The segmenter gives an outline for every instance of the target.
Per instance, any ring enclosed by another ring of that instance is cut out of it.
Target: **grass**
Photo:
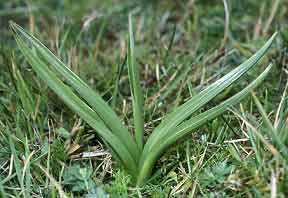
[[[64,1],[57,3],[42,0],[37,2],[12,1],[0,4],[1,25],[5,28],[0,30],[1,35],[0,62],[3,71],[0,76],[1,105],[0,124],[0,192],[2,197],[30,196],[45,197],[49,196],[72,197],[94,196],[104,197],[108,194],[134,197],[189,196],[285,196],[287,181],[286,93],[286,61],[287,31],[284,20],[286,12],[280,0],[274,4],[269,1],[258,2],[216,2],[212,4],[203,2],[143,2],[126,1],[116,5],[110,1],[105,2],[87,1],[71,5]],[[16,24],[12,26],[22,53],[18,50],[8,23],[13,20],[30,31],[54,53],[52,54]],[[266,51],[273,39],[257,52],[277,28],[280,33],[265,57],[260,60],[256,66],[249,70]],[[255,52],[260,56],[253,61],[244,62]],[[254,92],[239,103],[242,96],[248,95],[257,84],[261,84]],[[133,21],[128,22],[128,13],[133,13]],[[230,71],[238,73],[233,80]],[[214,93],[210,91],[212,86],[218,88]],[[75,95],[67,85],[76,90]],[[243,75],[237,83],[231,83]],[[266,67],[272,61],[274,66]],[[69,103],[72,97],[75,103]],[[239,75],[239,68],[244,68]],[[229,111],[219,116],[225,110]],[[234,69],[243,62],[242,66]],[[60,59],[55,59],[54,54]]]

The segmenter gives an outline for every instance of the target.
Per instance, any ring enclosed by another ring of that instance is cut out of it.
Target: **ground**
[[[80,0],[76,1],[62,0],[12,0],[0,2],[0,166],[0,197],[85,197],[136,197],[279,197],[284,197],[288,195],[287,154],[288,136],[286,84],[287,79],[288,11],[288,3],[283,0],[244,0],[240,1],[234,0],[188,0],[182,1],[138,0]],[[33,71],[19,50],[9,26],[9,21],[13,21],[31,32],[108,102],[129,128],[133,131],[132,106],[129,88],[127,67],[125,63],[128,33],[128,13],[132,14],[134,28],[136,61],[140,69],[140,78],[145,100],[145,139],[166,114],[241,63],[257,51],[274,32],[278,31],[277,38],[264,58],[247,74],[215,98],[200,111],[208,109],[240,91],[263,71],[269,63],[273,63],[273,67],[266,80],[247,97],[221,116],[209,122],[175,145],[171,146],[159,160],[153,170],[153,180],[140,188],[133,187],[129,176],[112,156],[105,144],[96,134],[93,129],[68,108]]]

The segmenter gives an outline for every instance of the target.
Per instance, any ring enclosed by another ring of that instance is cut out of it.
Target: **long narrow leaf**
[[[23,54],[39,77],[46,82],[51,89],[65,102],[67,106],[75,112],[93,128],[94,128],[99,135],[113,148],[113,150],[118,156],[122,163],[124,167],[130,174],[135,175],[137,168],[136,163],[134,159],[129,152],[124,144],[101,122],[97,121],[98,117],[96,113],[86,104],[77,96],[73,93],[71,89],[59,80],[57,77],[39,57],[35,56],[32,49],[31,49],[15,34],[15,38],[18,45]]]
[[[255,103],[263,119],[264,124],[266,125],[268,129],[267,132],[268,136],[271,138],[272,142],[273,142],[277,145],[278,149],[286,155],[287,155],[287,150],[285,146],[284,142],[282,142],[279,136],[279,132],[277,135],[277,132],[273,125],[269,119],[268,116],[259,100],[253,92],[252,95],[252,96]]]
[[[120,119],[116,114],[103,99],[80,78],[74,73],[46,47],[37,39],[22,28],[18,25],[12,22],[11,23],[11,27],[14,31],[20,38],[24,38],[42,55],[41,57],[46,61],[62,75],[67,81],[92,108],[98,115],[105,124],[129,149],[135,160],[139,157],[140,152],[133,138],[126,127],[124,127]]]
[[[150,150],[153,145],[159,140],[163,138],[169,130],[173,130],[179,124],[186,119],[193,113],[206,104],[230,85],[237,80],[257,63],[264,55],[267,51],[271,45],[277,34],[276,31],[260,50],[247,60],[236,68],[223,77],[218,80],[209,86],[201,92],[179,107],[174,111],[168,115],[154,131],[148,140],[145,146],[144,151]]]
[[[256,87],[263,81],[271,69],[272,65],[271,63],[257,78],[244,89],[240,92],[236,94],[232,97],[223,102],[217,106],[206,111],[186,121],[178,126],[174,132],[170,131],[170,132],[167,136],[167,141],[164,142],[173,142],[173,138],[176,142],[176,140],[185,135],[190,131],[193,130],[200,125],[204,124],[203,123],[215,118],[215,117],[220,115],[230,107],[236,104],[242,100],[245,97]]]
[[[230,107],[236,104],[242,100],[246,96],[257,86],[264,80],[273,65],[269,65],[261,75],[257,78],[244,89],[240,92],[225,101],[219,105],[204,112],[188,120],[181,124],[168,134],[160,141],[157,141],[154,147],[151,148],[150,152],[142,155],[141,162],[142,166],[138,178],[138,184],[142,184],[147,176],[150,174],[151,168],[155,162],[158,156],[169,146],[174,143],[181,138],[188,134],[208,121],[218,116],[224,112]]]
[[[134,45],[133,30],[132,23],[131,14],[129,14],[129,43],[127,56],[128,64],[128,68],[129,80],[131,88],[131,92],[133,101],[133,113],[135,129],[135,136],[136,144],[137,142],[139,148],[142,150],[143,146],[144,124],[143,115],[143,96],[140,85],[139,72],[137,65],[136,67],[134,52]]]
[[[22,176],[21,171],[22,167],[19,159],[16,150],[12,135],[9,135],[9,144],[11,152],[14,158],[14,164],[17,177],[19,184],[21,187],[22,189]],[[7,134],[11,134],[11,132],[6,129],[8,132]]]
[[[35,109],[35,102],[31,94],[31,92],[27,85],[18,69],[15,68],[14,75],[16,83],[17,88],[17,92],[21,101],[22,105],[24,110],[27,115],[32,115]]]

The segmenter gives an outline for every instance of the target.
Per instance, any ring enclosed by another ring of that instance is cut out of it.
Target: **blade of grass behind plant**
[[[9,144],[11,152],[14,158],[14,163],[15,169],[17,176],[17,180],[18,178],[19,185],[22,185],[22,180],[21,169],[22,169],[19,158],[18,157],[15,146],[12,135],[9,135]],[[8,133],[9,134],[11,134],[10,130]]]
[[[7,196],[1,183],[0,181],[0,197],[4,197],[3,198]],[[0,177],[0,179],[1,179],[1,178]]]
[[[274,128],[277,130],[278,129],[278,125],[281,119],[280,119],[283,115],[285,107],[285,102],[287,91],[288,86],[288,82],[287,80],[285,88],[282,95],[281,100],[278,107],[276,112],[274,124]]]
[[[128,70],[131,94],[132,94],[133,109],[133,113],[135,129],[135,139],[137,144],[140,149],[141,151],[143,147],[143,145],[144,125],[143,114],[143,95],[141,89],[139,75],[139,71],[135,61],[134,48],[134,44],[133,31],[131,14],[129,14],[129,43],[127,57],[128,66]]]
[[[117,65],[117,72],[114,79],[115,83],[113,93],[111,104],[111,107],[114,108],[115,108],[119,92],[119,86],[121,75],[123,70],[123,66],[124,67],[126,63],[127,58],[126,56],[123,62],[122,60],[122,63]]]
[[[180,68],[184,71],[181,71],[179,75],[177,75],[177,76],[170,85],[160,97],[160,101],[161,99],[162,101],[172,93],[173,93],[179,84],[184,83],[185,83],[185,80],[188,74],[191,69],[191,68],[190,64],[189,66],[182,66],[185,68]]]
[[[242,115],[235,110],[231,110],[232,113],[240,119],[241,119],[248,129],[260,140],[275,157],[278,156],[282,157],[279,152],[271,143],[267,141],[260,131],[254,127],[254,125],[249,122],[246,117]]]
[[[18,94],[24,110],[27,115],[32,115],[35,109],[35,102],[27,85],[18,69],[16,67],[14,63],[15,62],[12,62],[14,78],[16,83],[17,92]]]
[[[30,198],[31,188],[31,175],[30,166],[31,162],[30,160],[34,152],[33,150],[31,154],[29,148],[29,143],[27,137],[25,139],[25,145],[24,143],[25,151],[25,161],[22,176],[22,185],[23,187],[24,179],[24,173],[25,175],[25,192],[22,192],[26,195],[23,197],[27,198]]]
[[[253,93],[252,92],[252,96],[255,103],[262,117],[264,123],[267,127],[268,128],[267,131],[268,135],[278,148],[281,151],[279,152],[283,152],[287,157],[287,150],[284,144],[279,137],[276,130],[273,126],[273,125],[269,119],[268,116],[259,100],[255,94]]]

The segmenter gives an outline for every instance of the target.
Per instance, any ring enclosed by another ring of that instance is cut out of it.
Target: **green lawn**
[[[287,87],[288,5],[285,0],[213,0],[179,0],[175,1],[147,0],[77,0],[1,0],[0,5],[0,197],[132,197],[285,197],[288,193],[288,115]],[[193,104],[166,122],[164,118],[169,114],[198,94],[256,53],[275,32],[279,32],[264,57],[250,70],[238,80],[215,96],[210,92],[197,102],[205,104],[192,113]],[[197,120],[197,116],[228,100],[234,95],[246,91],[248,95],[241,101],[229,106],[224,113],[212,119],[206,119],[204,124],[196,128],[190,127],[180,139],[166,146],[162,155],[156,160],[144,182],[134,181],[145,160],[139,158],[140,153],[154,153],[169,136],[175,134],[189,122]],[[67,85],[72,86],[68,75],[58,75],[52,58],[38,50],[29,39],[23,39],[27,44],[26,54],[21,35],[12,21],[32,34],[89,86],[98,93],[94,95],[77,81],[79,86],[75,97],[88,103],[81,114],[65,101]],[[245,88],[263,73],[264,81],[252,91]],[[49,80],[49,71],[63,84],[55,83],[55,89]],[[111,131],[118,135],[115,141],[110,141],[103,136]],[[135,171],[131,162],[122,161],[131,154],[131,159],[137,161]],[[94,116],[94,122],[89,122],[84,116],[91,111]],[[156,130],[155,141],[148,141],[148,149],[143,145]],[[40,60],[33,65],[29,59],[29,53]],[[48,70],[37,71],[41,59]],[[107,102],[97,107],[98,95]],[[122,144],[114,144],[110,142],[129,143],[121,148]],[[164,120],[162,129],[156,128]],[[130,144],[130,136],[137,139]],[[181,114],[191,110],[187,117]],[[128,147],[127,155],[121,152]],[[141,127],[145,133],[142,141]],[[113,118],[110,109],[116,113]]]

